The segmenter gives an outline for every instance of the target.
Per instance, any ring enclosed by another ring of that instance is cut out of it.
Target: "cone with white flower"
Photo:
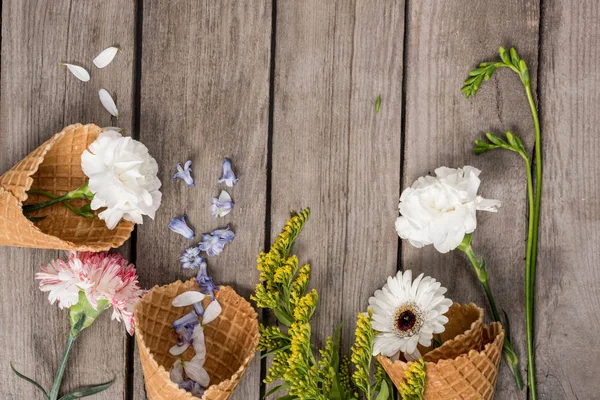
[[[257,314],[248,302],[241,297],[230,287],[222,287],[216,293],[216,298],[223,309],[219,317],[204,327],[206,346],[206,360],[204,366],[210,377],[210,385],[201,399],[220,400],[228,399],[234,391],[255,354],[259,339]],[[173,399],[193,399],[192,394],[182,389],[171,380],[169,371],[178,358],[171,355],[170,350],[175,340],[175,334],[171,327],[173,322],[190,311],[191,307],[176,307],[172,305],[173,299],[182,293],[192,290],[198,290],[196,280],[192,279],[184,283],[180,281],[164,286],[154,288],[144,296],[135,308],[136,336],[148,396],[150,400]],[[188,361],[194,356],[194,351],[191,347],[181,355],[181,360]]]
[[[69,192],[83,185],[88,180],[81,167],[81,156],[88,147],[102,132],[101,128],[92,124],[75,124],[66,127],[43,144],[0,177],[0,245],[24,247],[87,251],[103,251],[118,247],[128,239],[133,229],[134,223],[123,220],[112,230],[108,229],[105,221],[98,218],[84,218],[73,213],[65,207],[58,204],[32,214],[35,218],[39,212],[44,218],[34,222],[26,217],[23,212],[23,206],[42,202],[47,199],[37,194],[27,194],[32,189],[48,192],[59,196]],[[73,200],[72,205],[76,207],[84,205],[83,200]]]
[[[440,334],[439,339],[443,344],[436,348],[418,346],[422,354],[425,367],[425,389],[423,393],[423,399],[437,400],[448,399],[469,399],[473,398],[492,399],[498,374],[498,367],[504,339],[504,331],[500,323],[493,323],[488,326],[483,326],[483,310],[472,303],[468,304],[460,304],[454,303],[445,315],[449,319],[444,331]],[[377,358],[396,386],[400,388],[406,381],[406,372],[414,362],[408,362],[403,358],[393,361],[388,357],[379,354]]]

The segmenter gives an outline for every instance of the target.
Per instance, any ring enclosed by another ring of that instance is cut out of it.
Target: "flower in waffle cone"
[[[454,304],[448,313],[449,320],[442,338],[445,342],[439,347],[422,356],[425,362],[426,373],[424,399],[435,400],[492,399],[498,374],[498,367],[504,339],[504,331],[500,323],[493,323],[487,327],[483,325],[483,311],[472,303],[464,305]],[[406,369],[412,364],[401,360],[393,361],[386,357],[379,355],[378,360],[397,387],[404,382]],[[462,325],[463,332],[450,339],[450,337],[461,330]]]
[[[83,251],[104,251],[121,246],[129,237],[135,224],[122,220],[114,230],[109,230],[104,221],[97,218],[87,219],[73,213],[61,204],[54,205],[32,214],[32,216],[47,216],[35,224],[25,217],[22,210],[23,205],[40,203],[48,199],[38,195],[28,195],[27,191],[33,189],[43,190],[60,196],[81,186],[87,179],[81,168],[81,154],[98,136],[103,130],[94,124],[75,124],[66,127],[35,150],[0,177],[0,245]],[[85,204],[81,199],[71,203],[77,208]]]
[[[207,353],[205,367],[211,379],[211,386],[206,390],[202,399],[213,400],[225,400],[230,397],[255,354],[259,339],[257,314],[248,302],[241,297],[230,287],[221,287],[215,295],[223,310],[218,318],[204,327]],[[177,295],[190,290],[199,290],[194,278],[184,283],[180,281],[161,287],[154,287],[135,307],[136,337],[148,396],[150,400],[173,399],[190,399],[194,397],[171,381],[169,371],[176,358],[170,354],[169,350],[175,342],[176,336],[170,327],[173,322],[191,310],[191,306],[179,308],[171,305],[172,301]],[[191,347],[180,356],[185,360],[190,360],[195,353]]]

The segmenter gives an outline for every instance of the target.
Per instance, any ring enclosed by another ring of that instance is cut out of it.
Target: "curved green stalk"
[[[86,218],[95,218],[95,214],[90,211],[85,211],[89,208],[89,204],[86,205],[80,208],[76,208],[71,205],[67,200],[61,202],[65,207],[74,213],[78,215],[82,216]],[[33,189],[26,192],[29,194],[36,194],[41,195],[47,197],[51,199],[56,199],[59,197],[49,192],[38,189]]]
[[[50,400],[57,400],[64,373],[66,369],[67,363],[73,346],[76,341],[79,334],[80,333],[86,318],[85,314],[81,314],[78,320],[75,324],[71,329],[69,333],[66,346],[61,363],[55,377],[55,379],[49,396]]]
[[[467,234],[462,242],[458,247],[459,250],[463,251],[469,260],[479,280],[483,287],[489,302],[492,312],[495,321],[502,323],[494,297],[490,287],[485,262],[483,258],[478,258],[473,249],[471,242],[472,238],[472,234]],[[507,330],[503,346],[503,351],[505,359],[511,370],[515,378],[516,384],[520,391],[523,387],[523,382],[518,364],[519,362],[518,358],[510,339],[510,332],[508,332],[508,322],[507,325]]]
[[[42,203],[37,204],[33,204],[27,205],[23,207],[23,213],[30,213],[59,203],[63,203],[69,200],[80,199],[87,199],[92,200],[94,195],[90,191],[87,183],[78,188],[59,197],[52,195],[54,197],[47,201]],[[51,197],[45,194],[43,194],[47,197]],[[50,193],[44,192],[48,194]]]
[[[541,132],[537,110],[532,94],[529,82],[526,82],[525,87],[528,101],[530,106],[535,132],[535,152],[536,178],[535,203],[532,208],[530,198],[530,213],[533,209],[533,216],[530,215],[530,226],[528,242],[528,249],[529,263],[527,263],[526,276],[526,324],[528,356],[528,384],[530,388],[531,396],[532,400],[536,400],[537,396],[535,372],[534,324],[534,302],[535,282],[539,220],[541,204],[542,184]],[[530,186],[531,176],[532,175],[530,165],[528,165],[528,186]]]

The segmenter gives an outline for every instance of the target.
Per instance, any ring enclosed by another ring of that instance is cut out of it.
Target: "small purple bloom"
[[[180,257],[180,261],[182,269],[195,269],[203,264],[206,265],[205,259],[199,255],[201,251],[198,247],[190,247],[184,251]]]
[[[193,161],[190,160],[186,161],[184,166],[182,167],[181,163],[177,163],[177,171],[173,176],[173,180],[179,179],[178,178],[183,180],[187,186],[194,186],[194,180],[192,176],[191,175],[192,170],[191,169],[192,162]]]
[[[193,311],[192,311],[180,318],[174,322],[173,322],[172,326],[176,331],[188,325],[192,325],[193,326],[198,324],[199,323],[198,319],[198,315]]]
[[[229,225],[226,228],[218,229],[212,232],[212,236],[217,236],[224,240],[228,243],[232,242],[235,236],[235,234],[233,230],[232,231]]]
[[[204,309],[201,303],[195,303],[192,305],[196,314],[200,317],[202,317],[204,314]]]
[[[173,218],[168,226],[170,230],[183,236],[187,239],[193,239],[195,235],[193,230],[188,226],[186,221],[188,216],[184,214],[181,218]]]
[[[231,163],[229,159],[225,158],[224,162],[223,163],[223,176],[216,182],[221,183],[225,182],[226,186],[231,187],[238,182],[238,180],[233,172]]]
[[[218,236],[214,236],[211,234],[202,234],[202,240],[197,247],[202,251],[206,252],[209,257],[213,257],[217,256],[221,254],[227,241],[223,239]]]
[[[231,197],[227,191],[222,191],[218,198],[212,197],[212,204],[210,208],[210,211],[213,217],[213,218],[222,217],[226,215],[230,212],[233,207],[233,203]]]
[[[206,269],[201,268],[198,274],[196,279],[199,286],[200,292],[206,295],[210,295],[214,301],[214,292],[218,290],[218,286],[213,283],[213,279],[207,274]]]
[[[194,396],[198,397],[202,397],[204,393],[204,390],[200,384],[190,379],[191,380],[186,380],[180,383],[179,384],[179,388],[191,393]]]

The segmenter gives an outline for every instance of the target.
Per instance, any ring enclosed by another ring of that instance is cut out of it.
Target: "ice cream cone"
[[[93,142],[102,131],[100,127],[92,124],[85,125],[73,124],[57,133],[0,177],[0,245],[40,248],[86,251],[103,251],[118,247],[128,239],[133,229],[134,223],[122,220],[115,229],[109,231],[104,221],[97,218],[89,219],[75,214],[61,204],[54,205],[36,212],[32,216],[46,217],[34,223],[25,217],[22,210],[23,205],[40,203],[49,200],[41,195],[28,195],[27,190],[38,189],[60,196],[81,186],[87,179],[81,168],[81,155],[88,145]],[[77,208],[85,204],[82,200],[70,202]]]
[[[204,327],[207,352],[205,367],[211,379],[211,384],[202,398],[209,400],[225,400],[229,398],[238,384],[255,354],[259,339],[257,314],[248,302],[241,297],[230,287],[221,287],[215,296],[222,307],[222,313],[217,319]],[[149,400],[176,399],[193,399],[192,395],[170,380],[170,369],[176,358],[170,354],[169,349],[176,343],[176,335],[170,327],[174,321],[190,311],[191,307],[176,308],[171,305],[172,301],[177,295],[189,290],[199,290],[196,281],[192,279],[184,283],[180,281],[164,286],[154,288],[142,298],[135,308],[136,337]],[[183,360],[190,360],[195,353],[191,347],[182,354]]]
[[[442,337],[444,341],[443,345],[431,351],[423,356],[426,370],[424,400],[441,400],[492,399],[498,374],[498,366],[501,355],[504,338],[504,331],[500,323],[493,323],[488,326],[482,325],[483,311],[472,303],[465,305],[453,305],[448,314],[449,318],[446,331]],[[397,387],[404,381],[404,374],[411,364],[400,360],[394,362],[388,358],[380,355],[377,358]],[[475,313],[481,311],[481,320],[477,315],[475,321],[468,323],[474,318]],[[456,334],[462,326],[467,330],[462,333]],[[445,339],[444,336],[456,335],[453,339]]]

